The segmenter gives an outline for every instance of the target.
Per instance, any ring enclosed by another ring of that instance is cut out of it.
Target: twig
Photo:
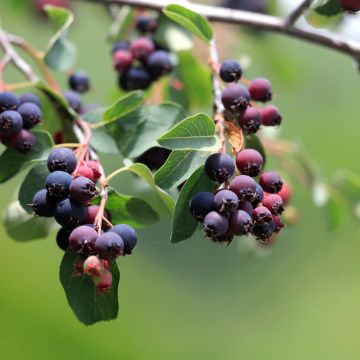
[[[293,10],[288,16],[285,20],[286,26],[293,26],[298,19],[302,16],[305,11],[306,10],[310,7],[314,0],[303,0],[298,6],[298,7]]]

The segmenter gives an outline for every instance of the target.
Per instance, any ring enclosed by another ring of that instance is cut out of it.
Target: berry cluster
[[[210,155],[205,162],[205,172],[208,177],[216,181],[220,187],[215,193],[203,192],[198,193],[191,199],[190,206],[191,213],[198,222],[202,222],[206,235],[216,242],[221,243],[230,243],[234,236],[240,236],[252,234],[263,243],[269,243],[274,234],[278,234],[284,226],[280,215],[289,196],[289,191],[284,191],[282,196],[283,183],[277,172],[263,172],[263,159],[260,153],[253,149],[243,149],[236,155],[236,167],[241,174],[233,177],[235,170],[235,164],[232,158],[227,154],[217,153]],[[258,184],[253,178],[260,175]]]
[[[251,81],[242,80],[248,83],[248,87],[237,83],[241,80],[243,71],[240,63],[234,60],[228,60],[222,63],[219,73],[221,79],[226,83],[230,83],[224,90],[222,94],[222,102],[224,106],[226,119],[233,122],[239,126],[246,135],[255,133],[259,130],[261,125],[268,126],[276,126],[280,125],[282,121],[282,117],[279,111],[275,106],[269,105],[259,109],[254,102],[268,103],[272,98],[272,86],[268,79],[262,78],[257,78]]]
[[[173,68],[173,64],[171,60],[169,52],[156,45],[151,36],[157,29],[157,20],[151,16],[141,15],[136,18],[135,27],[139,36],[131,41],[121,41],[114,44],[112,51],[112,56],[113,68],[119,73],[118,82],[119,87],[126,91],[148,88],[151,84],[162,76],[169,74]]]
[[[26,154],[33,148],[36,140],[35,135],[30,130],[42,121],[42,116],[40,100],[35,94],[29,93],[22,94],[19,98],[16,94],[9,92],[2,92],[0,95],[0,140],[4,145],[21,153]]]
[[[360,0],[340,0],[340,4],[341,4],[343,10],[350,13],[355,13],[359,11],[360,11]]]

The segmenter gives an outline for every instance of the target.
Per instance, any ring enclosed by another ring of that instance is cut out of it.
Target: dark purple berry
[[[261,111],[254,107],[248,107],[247,109],[240,113],[238,120],[239,125],[243,130],[246,135],[254,133],[256,133],[259,129],[262,123],[262,116]]]
[[[143,90],[147,88],[151,85],[151,77],[149,72],[143,67],[140,66],[138,67],[131,68],[126,71],[120,74],[119,79],[119,85],[122,89],[127,91],[130,90],[137,90],[141,89]]]
[[[114,53],[119,50],[129,50],[130,46],[130,42],[128,41],[119,41],[114,44],[112,49],[112,53]]]
[[[62,198],[68,195],[69,193],[69,188],[72,181],[72,176],[66,172],[62,171],[54,171],[48,175],[45,181],[45,186],[49,195],[50,196],[54,198]]]
[[[168,52],[163,50],[156,50],[152,54],[151,53],[147,59],[146,65],[153,79],[156,79],[161,76],[169,74],[172,70],[173,69],[173,65]]]
[[[42,122],[42,114],[40,109],[36,104],[28,102],[29,103],[24,103],[20,105],[17,111],[18,111],[21,116],[23,120],[23,128],[26,129],[30,129]]]
[[[32,150],[34,145],[36,141],[36,138],[34,134],[28,130],[22,129],[20,132],[13,135],[9,138],[9,147],[21,153],[26,154]]]
[[[272,105],[267,105],[269,106],[264,107],[261,111],[263,123],[264,126],[276,126],[280,125],[282,121],[282,117],[279,111],[276,107]]]
[[[273,221],[272,221],[261,224],[255,224],[252,231],[253,235],[258,239],[264,241],[270,238],[272,234],[273,234],[275,229],[275,225]]]
[[[21,95],[20,95],[19,99],[20,101],[20,105],[26,103],[32,103],[36,105],[40,108],[41,108],[41,104],[40,100],[38,96],[32,93],[25,93]]]
[[[54,204],[53,199],[50,198],[48,194],[46,189],[42,189],[35,193],[31,204],[30,205],[35,214],[41,217],[52,217],[53,215]]]
[[[249,89],[250,95],[252,100],[256,101],[265,102],[270,101],[272,98],[272,86],[270,82],[267,79],[263,78],[257,78],[250,82]]]
[[[92,199],[96,196],[97,192],[94,182],[87,178],[82,176],[75,178],[71,183],[69,189],[69,195],[71,199],[85,205],[86,204]]]
[[[1,93],[0,94],[0,112],[2,112],[8,110],[16,110],[18,107],[20,103],[19,99],[15,94],[8,92],[3,92]]]
[[[205,163],[205,172],[207,176],[211,179],[216,181],[220,184],[230,178],[234,173],[235,169],[235,165],[233,159],[229,155],[220,153],[211,154],[207,159]]]
[[[259,184],[256,184],[256,191],[254,199],[251,202],[252,206],[255,207],[261,203],[263,199],[264,193],[263,189],[262,188]]]
[[[212,237],[216,237],[224,234],[228,231],[229,227],[229,223],[228,219],[224,216],[215,211],[211,212],[205,216],[204,221],[204,226],[205,232],[208,236]]]
[[[115,232],[108,232],[99,236],[96,241],[94,249],[101,259],[109,260],[113,260],[119,256],[123,254],[124,248],[124,242],[122,238]]]
[[[77,164],[77,162],[76,158],[74,154],[70,149],[66,148],[55,148],[57,149],[52,150],[49,155],[47,161],[47,165],[50,172],[52,172],[57,170],[64,171],[71,174],[75,169]]]
[[[75,71],[69,78],[69,87],[73,90],[79,93],[83,93],[88,91],[90,88],[90,79],[88,74],[82,71]]]
[[[255,208],[252,214],[252,217],[255,224],[264,224],[264,223],[272,221],[272,214],[270,210],[264,206],[257,206],[259,207]]]
[[[83,225],[74,229],[71,233],[69,237],[69,244],[70,248],[76,252],[77,254],[87,256],[93,253],[95,243],[98,237],[97,231],[90,227],[85,225]]]
[[[264,206],[270,210],[273,215],[277,215],[281,214],[284,210],[284,206],[282,198],[277,194],[269,194],[265,195],[263,200],[262,202],[263,206]]]
[[[155,18],[151,16],[143,15],[138,15],[136,19],[136,29],[142,33],[154,33],[157,28],[157,22]]]
[[[236,176],[230,183],[229,189],[237,194],[238,197],[240,201],[244,201],[246,200],[251,201],[254,199],[256,191],[256,184],[255,180],[250,177],[246,175],[239,175],[241,176]]]
[[[247,235],[252,229],[253,224],[252,217],[246,212],[242,210],[238,210],[230,216],[230,226],[231,232],[235,235],[240,236]]]
[[[70,90],[68,90],[63,94],[68,104],[75,112],[80,113],[81,113],[82,107],[82,100],[81,96],[78,92]]]
[[[279,233],[281,230],[281,229],[285,227],[285,225],[280,216],[278,215],[274,215],[273,218],[273,222],[275,226],[274,231],[275,233]]]
[[[228,60],[223,62],[220,68],[220,77],[223,81],[228,83],[235,82],[239,81],[242,75],[242,70],[241,66],[239,62],[234,60]]]
[[[232,242],[234,235],[231,231],[230,228],[226,233],[218,236],[211,236],[211,240],[216,243],[220,244],[227,243],[228,245]]]
[[[236,84],[231,84],[225,88],[222,94],[222,102],[226,110],[232,113],[238,113],[244,110],[248,107],[250,99],[250,95],[248,91],[244,86]]]
[[[253,149],[244,149],[238,153],[236,160],[236,165],[240,172],[243,174],[253,177],[257,176],[260,172],[262,168],[263,164],[263,159],[260,153],[257,151]]]
[[[207,214],[214,210],[214,196],[212,193],[208,192],[200,192],[193,196],[190,202],[189,207],[191,213],[197,221],[201,222]]]
[[[241,201],[238,206],[238,210],[242,210],[246,212],[251,216],[253,211],[253,207],[251,203],[248,201]]]
[[[239,202],[237,195],[233,192],[224,188],[216,193],[214,198],[215,210],[222,214],[226,216],[230,216],[233,212],[237,210]]]
[[[113,57],[112,57],[114,69],[120,72],[121,72],[130,68],[133,62],[133,57],[129,50],[118,50],[117,51],[113,53]]]
[[[264,191],[270,193],[278,193],[282,188],[283,183],[279,174],[275,172],[264,172],[260,177],[260,178],[259,182]]]
[[[62,227],[59,230],[56,237],[56,242],[58,246],[61,250],[66,251],[69,245],[69,237],[72,231],[72,229]]]
[[[130,226],[126,224],[118,224],[111,228],[110,232],[114,232],[120,236],[123,240],[124,244],[124,254],[126,255],[131,254],[137,243],[137,234],[135,230]]]
[[[155,50],[155,46],[152,40],[146,37],[139,37],[132,41],[131,45],[130,46],[130,50],[134,58],[141,61],[145,61],[148,56]]]
[[[19,112],[11,110],[3,111],[0,115],[0,133],[3,135],[8,136],[13,135],[19,133],[23,126],[23,120]]]
[[[54,218],[61,226],[74,228],[75,227],[82,223],[85,217],[85,208],[81,205],[73,201],[68,198],[61,200],[55,205],[54,211]]]

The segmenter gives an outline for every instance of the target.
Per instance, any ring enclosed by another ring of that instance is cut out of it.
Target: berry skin
[[[151,16],[142,15],[138,15],[136,19],[136,29],[142,33],[154,33],[157,28],[157,22],[155,18]]]
[[[85,217],[85,208],[81,205],[67,198],[59,201],[56,205],[54,209],[54,217],[57,222],[62,226],[67,227],[75,227],[82,223]]]
[[[30,93],[25,93],[21,95],[20,95],[19,99],[20,103],[19,105],[26,103],[32,103],[36,105],[40,108],[41,108],[41,103],[39,98],[37,95]]]
[[[242,128],[246,135],[256,133],[259,129],[263,122],[262,115],[261,111],[254,107],[248,107],[247,109],[240,113],[238,120],[239,126]]]
[[[27,130],[22,129],[18,134],[12,135],[9,139],[9,147],[23,154],[26,154],[31,151],[36,141],[36,139],[35,135],[31,132]]]
[[[287,183],[283,183],[283,185],[281,189],[278,193],[278,195],[282,198],[283,202],[285,205],[289,203],[291,199],[292,195],[292,190],[291,186]]]
[[[29,103],[24,103],[20,105],[17,111],[18,111],[22,118],[23,122],[23,128],[26,129],[30,129],[42,122],[42,114],[40,109],[36,104],[28,102]]]
[[[8,136],[13,135],[19,133],[23,126],[23,120],[20,114],[16,111],[10,110],[9,110],[2,112],[0,115],[0,133],[3,135]]]
[[[275,225],[273,221],[271,221],[260,225],[261,224],[256,224],[253,229],[252,232],[255,237],[260,240],[264,241],[270,238],[273,233],[274,233]]]
[[[155,50],[155,46],[153,42],[153,41],[146,37],[140,37],[138,38],[137,38],[133,41],[132,42],[130,46],[130,50],[134,58],[140,61],[145,61],[148,56]]]
[[[52,199],[49,196],[46,189],[42,189],[35,193],[34,198],[33,196],[32,204],[30,205],[35,214],[41,217],[52,217],[53,215],[54,204]]]
[[[244,149],[238,153],[236,160],[236,165],[239,170],[242,174],[247,175],[253,177],[259,175],[263,165],[263,159],[260,153],[257,151],[253,149]]]
[[[85,218],[84,220],[84,224],[93,224],[95,223],[95,219],[97,215],[100,208],[100,206],[96,205],[91,205],[85,208],[86,212]],[[110,215],[106,209],[104,212],[104,217],[109,220],[110,220]]]
[[[99,162],[93,160],[89,160],[84,162],[84,165],[92,170],[94,175],[94,182],[98,180],[102,175]]]
[[[104,267],[101,260],[96,256],[95,255],[91,255],[84,261],[83,268],[83,272],[88,275],[92,277],[99,277],[101,276],[101,272],[104,271]]]
[[[118,41],[120,42],[116,42],[113,46],[112,51],[113,55],[116,51],[121,50],[129,50],[130,46],[130,42],[128,41]]]
[[[251,217],[247,212],[240,210],[238,210],[230,216],[230,227],[231,231],[234,235],[241,236],[246,235],[251,231],[253,226],[253,222]]]
[[[250,95],[248,90],[244,86],[236,84],[231,84],[225,88],[222,94],[222,102],[226,110],[232,113],[237,113],[244,110],[248,107],[250,99]]]
[[[69,245],[69,238],[70,234],[72,231],[72,229],[70,229],[62,227],[59,230],[56,237],[56,241],[58,246],[61,250],[66,251]]]
[[[72,176],[66,172],[62,171],[54,171],[48,175],[45,181],[45,186],[49,195],[50,196],[54,198],[62,198],[68,195],[69,193],[69,187],[73,180],[72,181]]]
[[[75,71],[69,78],[69,87],[73,90],[79,93],[82,93],[87,92],[90,88],[90,79],[87,73],[80,71]]]
[[[243,202],[239,202],[238,209],[238,210],[242,210],[246,212],[251,216],[253,211],[253,207],[251,203],[248,201],[241,201]]]
[[[282,198],[277,194],[269,194],[265,195],[263,200],[262,202],[263,206],[269,209],[273,215],[280,215],[284,210],[284,206]]]
[[[89,179],[94,182],[95,182],[93,170],[90,168],[86,166],[80,166],[78,169],[76,174],[75,177],[85,177]]]
[[[76,158],[74,154],[70,149],[66,148],[57,148],[53,150],[52,150],[49,155],[47,161],[47,165],[50,172],[57,171],[57,170],[64,171],[68,173],[72,173],[75,169],[77,164],[77,162]]]
[[[255,207],[261,203],[263,199],[264,193],[264,192],[262,188],[259,184],[256,184],[256,191],[255,196],[251,203],[253,207]]]
[[[360,0],[340,0],[340,4],[341,4],[343,10],[348,12],[351,13],[355,13],[359,11],[360,11]]]
[[[73,250],[78,254],[85,255],[85,256],[90,254],[93,252],[95,243],[98,237],[98,233],[92,228],[84,225],[75,228],[71,233],[69,237],[69,247]]]
[[[205,216],[209,213],[214,210],[214,196],[212,193],[208,192],[200,192],[195,195],[192,198],[189,205],[189,209],[191,213],[196,220],[200,222],[202,222]]]
[[[137,243],[137,234],[135,230],[130,226],[126,224],[118,224],[111,228],[110,232],[114,232],[120,236],[123,240],[124,244],[124,255],[128,255],[131,254]]]
[[[239,175],[241,176],[236,176],[230,183],[229,189],[237,194],[238,197],[240,201],[244,201],[246,200],[251,201],[254,199],[256,191],[256,184],[255,180],[250,177],[246,175]]]
[[[69,189],[69,195],[72,200],[76,201],[81,204],[85,205],[92,199],[96,196],[97,192],[94,182],[87,178],[82,176],[75,178],[71,183]]]
[[[266,102],[270,101],[272,98],[272,86],[270,82],[267,79],[263,78],[257,78],[250,82],[249,89],[251,99],[255,101]]]
[[[153,79],[156,79],[161,76],[168,74],[172,71],[173,67],[173,65],[168,52],[163,50],[156,50],[152,54],[151,53],[147,59],[146,65]]]
[[[124,242],[122,238],[118,234],[114,232],[108,232],[103,234],[98,237],[95,243],[94,249],[101,259],[109,260],[109,261],[113,260],[119,256],[123,254],[124,248]]]
[[[112,287],[112,275],[110,271],[105,271],[102,271],[99,279],[96,279],[95,283],[96,285],[97,290],[102,293],[105,293],[110,291]]]
[[[260,177],[260,178],[259,182],[264,191],[270,193],[277,193],[282,189],[283,183],[279,174],[275,172],[264,172]]]
[[[139,89],[143,90],[147,88],[151,85],[151,76],[149,72],[144,68],[139,66],[140,67],[134,67],[120,74],[119,79],[119,85],[122,89],[127,91],[130,90],[139,90]]]
[[[205,216],[204,221],[204,226],[205,232],[208,236],[212,237],[216,237],[224,234],[228,231],[229,227],[229,223],[228,219],[224,216],[215,211],[211,212]]]
[[[78,92],[70,90],[63,93],[63,94],[68,104],[75,112],[80,113],[81,113],[82,107],[82,100],[81,96]]]
[[[278,215],[274,215],[272,220],[275,226],[274,231],[275,233],[279,233],[281,230],[281,229],[285,227],[285,225],[282,220],[280,216]]]
[[[8,92],[3,92],[1,93],[0,94],[0,112],[2,112],[8,110],[16,110],[18,107],[20,103],[19,99],[15,94]]]
[[[276,126],[280,125],[282,121],[282,117],[279,111],[276,107],[272,105],[269,105],[261,109],[262,118],[262,122],[264,126]]]
[[[234,60],[228,60],[223,62],[220,68],[219,74],[221,79],[225,82],[228,83],[235,82],[239,81],[242,75],[242,69],[240,63]]]
[[[259,207],[255,208],[252,214],[252,216],[253,220],[256,225],[261,225],[268,222],[272,221],[272,214],[270,210],[267,207],[263,206],[257,206]]]
[[[117,51],[113,53],[113,57],[112,57],[114,69],[120,72],[121,72],[130,68],[133,62],[133,57],[129,50],[118,50]]]
[[[237,210],[239,202],[237,195],[233,192],[229,190],[225,189],[218,191],[214,197],[214,202],[216,211],[217,211],[221,214],[226,216],[230,216],[233,212]]]
[[[207,158],[205,164],[205,172],[207,176],[211,179],[216,181],[220,184],[230,178],[234,173],[235,169],[235,165],[233,159],[227,154],[216,153],[211,155]]]

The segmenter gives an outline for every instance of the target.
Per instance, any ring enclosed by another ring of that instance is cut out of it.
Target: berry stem
[[[100,194],[101,198],[100,205],[98,212],[95,219],[95,223],[94,223],[97,229],[99,235],[101,235],[102,227],[102,223],[105,217],[104,214],[106,204],[108,197],[108,186],[107,184],[103,182],[101,186],[101,190]]]
[[[4,91],[5,89],[5,85],[3,77],[3,74],[6,67],[10,61],[10,59],[9,55],[5,53],[5,54],[2,59],[0,63],[0,91]]]
[[[64,147],[73,148],[80,148],[78,147],[82,144],[76,143],[61,143],[63,144],[58,144],[53,146],[53,148],[60,148]]]

